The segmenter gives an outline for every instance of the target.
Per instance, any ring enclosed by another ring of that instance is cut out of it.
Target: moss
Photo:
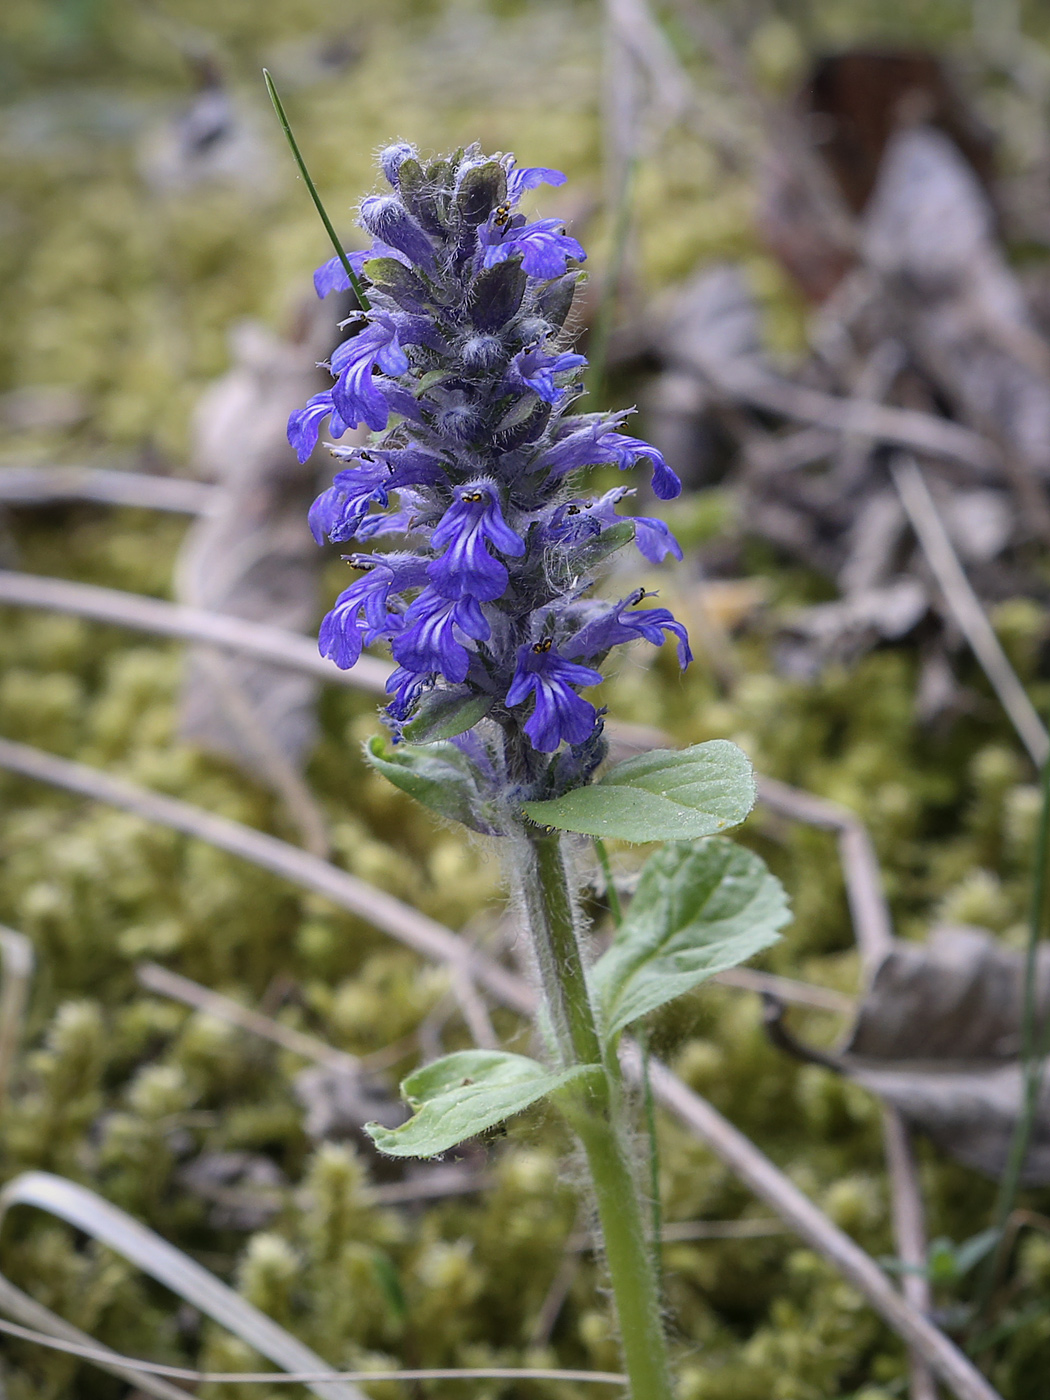
[[[452,1049],[466,1038],[442,975],[329,903],[178,834],[0,774],[0,920],[31,935],[39,958],[26,1041],[0,1143],[0,1176],[43,1167],[85,1182],[191,1252],[337,1364],[617,1364],[600,1261],[584,1255],[548,1347],[532,1347],[532,1332],[578,1216],[564,1136],[552,1119],[530,1114],[471,1160],[494,1177],[489,1191],[398,1212],[376,1206],[373,1157],[308,1141],[291,1081],[303,1062],[218,1021],[143,992],[133,967],[149,958],[357,1054],[394,1049],[410,1067],[420,1027]],[[200,184],[176,196],[156,192],[139,175],[145,137],[189,98],[186,66],[154,14],[127,0],[68,5],[8,0],[0,22],[0,83],[5,84],[1,273],[9,270],[0,321],[0,389],[60,384],[82,396],[78,422],[9,432],[7,459],[183,467],[192,407],[207,381],[226,367],[228,327],[243,315],[285,325],[326,245],[262,104],[257,67],[270,61],[339,228],[370,180],[373,147],[398,134],[438,147],[474,138],[568,170],[583,202],[601,191],[597,8],[590,5],[388,5],[168,0],[161,12],[179,30],[212,35],[241,120],[264,133],[256,186]],[[978,919],[1014,938],[1024,920],[1038,792],[976,669],[965,678],[987,702],[947,731],[924,732],[914,720],[915,655],[890,647],[803,684],[771,666],[767,623],[779,607],[827,595],[826,582],[746,546],[764,589],[730,644],[745,678],[727,694],[705,655],[680,679],[670,653],[633,655],[601,692],[617,717],[665,727],[679,742],[738,737],[763,771],[851,806],[871,828],[901,932],[920,937],[933,917]],[[784,1236],[678,1244],[665,1251],[667,1301],[685,1400],[883,1400],[902,1391],[903,1351],[826,1266]],[[82,621],[8,609],[0,617],[0,733],[96,764],[258,828],[289,836],[273,798],[234,769],[179,744],[174,729],[181,648]],[[859,1089],[771,1049],[750,995],[713,986],[672,1006],[653,1027],[656,1047],[874,1254],[891,1252],[877,1105]],[[373,698],[333,687],[321,698],[321,737],[308,772],[344,867],[455,927],[488,927],[501,893],[492,852],[443,828],[362,765],[359,746],[376,728]],[[111,1347],[219,1369],[255,1369],[260,1359],[212,1324],[197,1325],[128,1266],[27,1209],[5,1223],[0,1262],[5,1274]],[[675,133],[648,152],[636,195],[643,293],[718,257],[741,259],[763,308],[768,344],[783,351],[801,343],[802,306],[753,234],[751,181]],[[72,506],[11,513],[22,568],[164,597],[186,522],[135,511]],[[796,921],[762,965],[852,992],[858,973],[834,840],[825,833],[754,818],[743,831],[790,888]],[[756,31],[751,58],[767,89],[782,85],[809,44],[901,38],[916,42],[959,32],[959,9],[937,0],[873,6],[825,1],[802,23],[772,15]],[[668,1220],[763,1216],[746,1189],[679,1125],[660,1115],[661,1195]],[[273,1219],[255,1233],[218,1223],[181,1170],[203,1153],[263,1152],[288,1178]],[[116,1384],[70,1359],[13,1343],[4,1381],[12,1400],[110,1400]],[[932,1232],[963,1240],[989,1215],[989,1184],[922,1149]],[[994,1378],[1007,1400],[1033,1400],[1050,1361],[1046,1318],[1031,1317],[1002,1345]],[[994,615],[999,634],[1040,704],[1046,699],[1044,608],[1010,599]],[[736,523],[720,489],[673,506],[674,526],[691,546]],[[1046,1249],[1033,1233],[1020,1246],[1011,1305],[1019,1316],[1047,1287]],[[573,1389],[556,1384],[478,1386],[478,1398],[570,1400]],[[827,1045],[841,1023],[805,1012],[799,1032]],[[313,35],[348,56],[340,74],[310,58]],[[689,594],[685,571],[645,571],[646,585]],[[600,273],[611,230],[597,218],[585,234]],[[715,80],[685,34],[673,32],[684,59]],[[496,1012],[499,1033],[526,1040],[517,1018]],[[543,211],[570,209],[551,191]]]

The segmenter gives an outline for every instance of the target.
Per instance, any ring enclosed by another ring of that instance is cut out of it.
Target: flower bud
[[[522,319],[515,327],[515,332],[519,336],[523,346],[529,347],[543,343],[547,337],[551,335],[553,328],[546,321],[539,317],[533,316]]]
[[[426,234],[397,199],[391,196],[371,196],[362,203],[360,217],[363,227],[376,238],[403,253],[415,264],[431,270],[434,265],[433,246]]]
[[[405,159],[416,157],[417,153],[416,148],[406,142],[396,142],[383,150],[379,158],[379,163],[385,177],[392,187],[398,188],[399,181],[398,176],[401,164]]]
[[[471,368],[485,370],[494,368],[504,357],[505,353],[502,341],[496,335],[473,335],[463,344],[461,353],[464,363]]]

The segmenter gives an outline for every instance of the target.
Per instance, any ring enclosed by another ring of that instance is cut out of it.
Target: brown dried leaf
[[[1004,1169],[1021,1102],[1023,1073],[1020,1058],[1025,956],[1003,946],[985,931],[967,927],[936,927],[925,946],[898,942],[878,967],[849,1040],[841,1052],[827,1062],[899,1109],[912,1127],[926,1134],[943,1153],[996,1179]],[[1044,1080],[1021,1182],[1030,1185],[1050,1183],[1050,1081]],[[1039,1024],[1044,1025],[1050,1012],[1050,946],[1039,949],[1036,985]]]

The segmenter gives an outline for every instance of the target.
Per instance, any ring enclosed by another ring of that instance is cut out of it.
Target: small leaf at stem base
[[[381,1152],[391,1156],[420,1158],[437,1155],[525,1110],[538,1100],[594,1071],[594,1067],[576,1066],[564,1071],[549,1071],[530,1058],[506,1052],[477,1050],[453,1053],[412,1073],[401,1085],[402,1094],[415,1111],[412,1119],[393,1131],[373,1122],[365,1128]]]
[[[487,819],[486,805],[478,789],[477,776],[471,762],[463,752],[451,743],[437,743],[419,746],[409,744],[389,745],[378,734],[368,742],[365,751],[367,760],[392,783],[432,810],[486,834],[491,834],[496,829]]]

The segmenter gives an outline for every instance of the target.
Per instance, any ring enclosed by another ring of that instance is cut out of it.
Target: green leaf
[[[427,744],[453,738],[467,731],[486,715],[494,702],[494,697],[478,696],[468,690],[435,689],[427,694],[420,703],[415,717],[403,730],[405,737],[414,744]]]
[[[455,376],[450,371],[443,369],[435,369],[426,372],[420,376],[413,388],[413,394],[417,399],[430,389]]]
[[[576,1066],[556,1073],[527,1057],[500,1051],[473,1050],[454,1053],[418,1070],[403,1081],[400,1090],[415,1112],[410,1120],[394,1131],[374,1123],[364,1125],[379,1150],[394,1157],[430,1157],[446,1151],[463,1141],[492,1128],[556,1090],[588,1074],[587,1067]]]
[[[382,736],[376,735],[368,743],[365,750],[368,761],[395,785],[432,810],[481,832],[491,833],[494,828],[487,818],[487,808],[479,793],[473,767],[466,755],[452,743],[438,743],[421,746],[407,744],[389,745]]]
[[[498,162],[490,161],[482,165],[471,168],[460,178],[455,198],[456,211],[463,222],[472,227],[477,227],[486,220],[491,212],[507,198],[507,174]]]
[[[738,747],[726,740],[714,740],[679,751],[657,750],[634,757],[614,767],[597,783],[573,790],[556,799],[524,803],[524,811],[535,823],[585,834],[637,842],[691,840],[711,835],[744,821],[756,798],[751,763]]]
[[[576,553],[577,567],[582,571],[588,570],[633,540],[635,536],[635,526],[633,521],[625,519],[604,530],[591,542],[578,549]]]
[[[421,305],[430,299],[426,286],[420,277],[398,260],[387,257],[378,257],[367,260],[362,267],[363,274],[373,286],[390,296],[407,311],[418,311]]]
[[[607,1035],[615,1035],[627,1025],[720,972],[737,965],[772,944],[791,916],[784,889],[756,854],[723,838],[710,838],[696,844],[667,844],[646,863],[629,909],[610,946],[590,971],[591,982],[603,1011]]]

